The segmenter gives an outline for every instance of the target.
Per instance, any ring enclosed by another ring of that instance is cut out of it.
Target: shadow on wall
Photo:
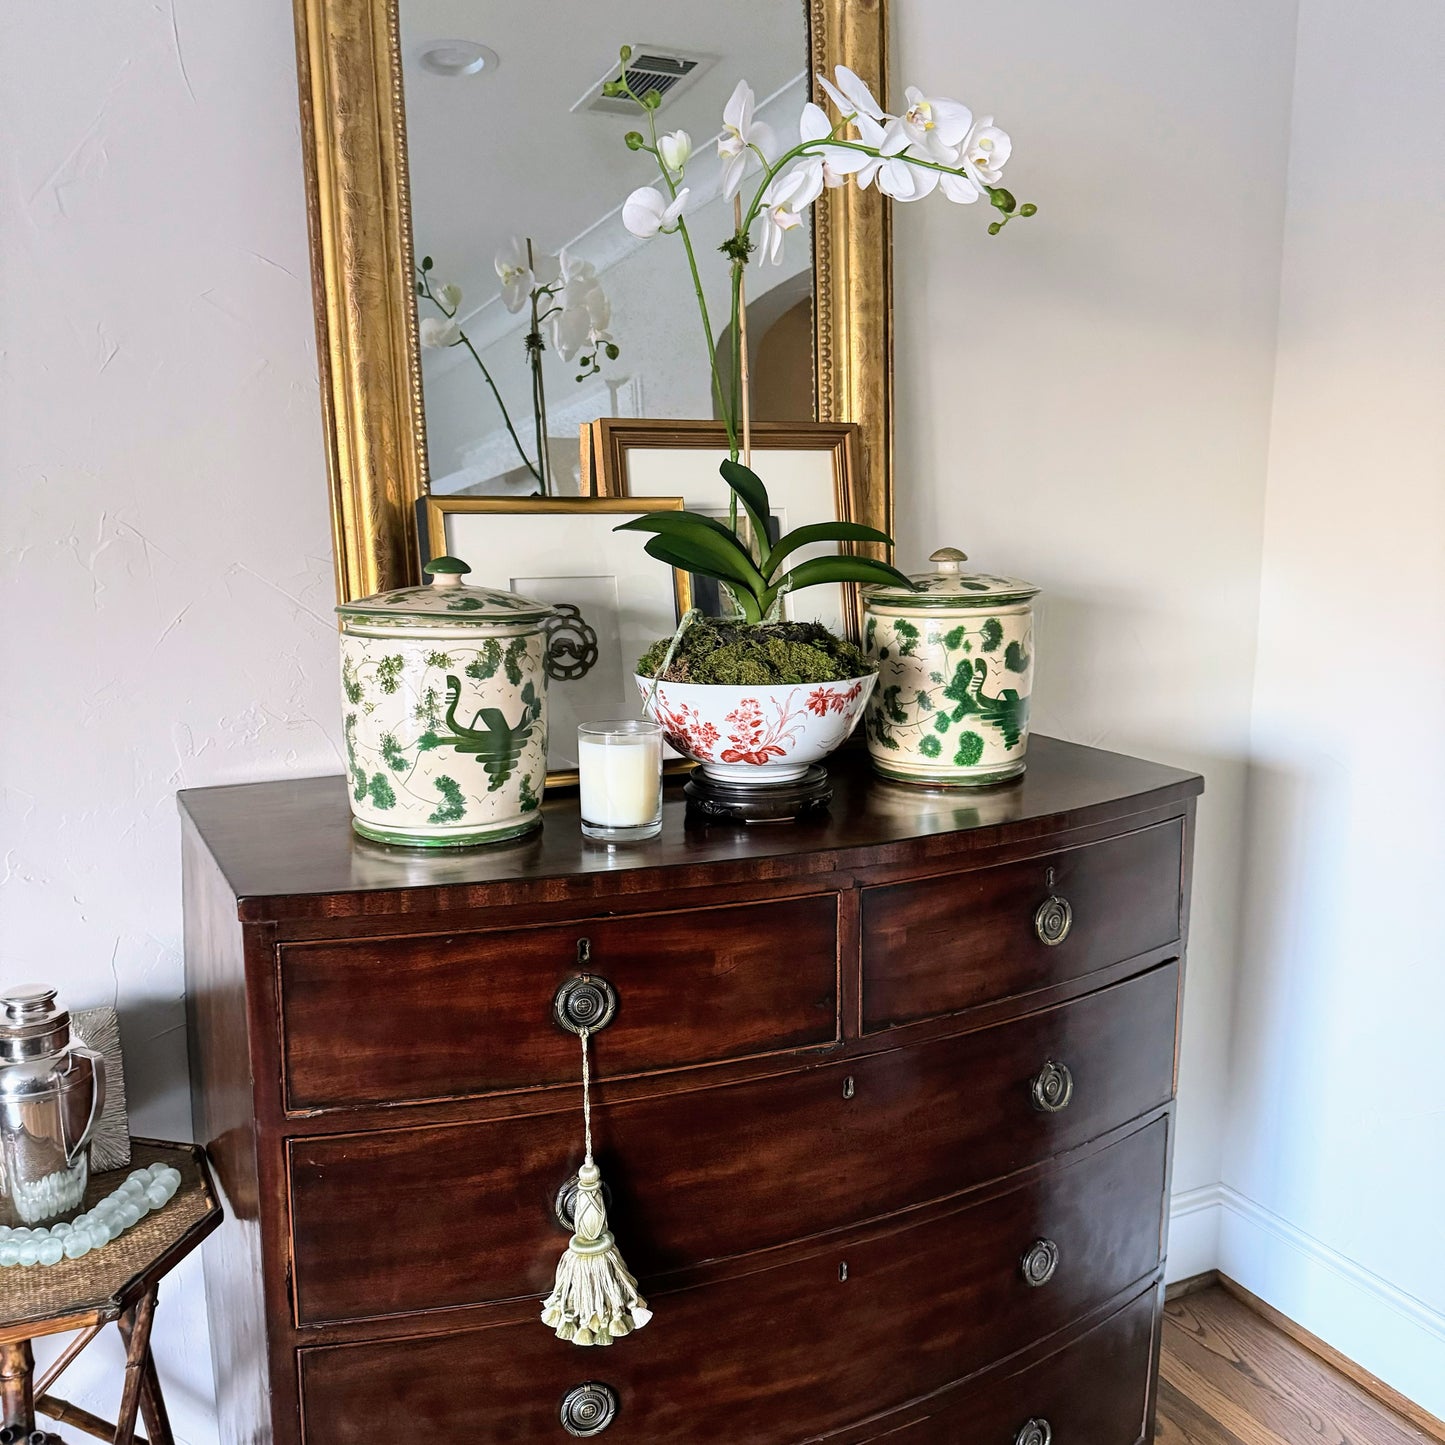
[[[131,1133],[189,1142],[195,1137],[192,1130],[185,1009],[184,999],[132,993],[119,1004],[118,1010]]]

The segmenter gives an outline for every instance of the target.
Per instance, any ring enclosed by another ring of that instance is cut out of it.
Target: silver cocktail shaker
[[[0,995],[0,1224],[37,1226],[79,1210],[88,1180],[88,1144],[105,1102],[105,1067],[103,1055],[71,1043],[69,1012],[57,1005],[55,990],[29,984]]]

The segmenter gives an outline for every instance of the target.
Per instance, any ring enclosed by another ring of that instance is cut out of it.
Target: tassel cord
[[[582,1075],[585,1151],[585,1164],[589,1166],[593,1164],[593,1150],[590,1093],[590,1073],[589,1048],[590,1030],[584,1026],[580,1031],[582,1058]]]

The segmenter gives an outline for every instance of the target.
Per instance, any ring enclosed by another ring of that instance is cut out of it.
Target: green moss
[[[865,676],[877,670],[856,645],[837,637],[818,623],[783,623],[756,625],[701,619],[687,627],[665,680],[684,683],[738,685],[744,686],[826,682]],[[671,638],[658,641],[644,655],[637,667],[640,675],[652,677],[660,666],[670,644]]]

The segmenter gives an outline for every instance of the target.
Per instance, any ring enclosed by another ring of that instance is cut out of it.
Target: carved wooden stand
[[[150,1345],[160,1279],[220,1223],[221,1216],[202,1151],[192,1146],[135,1140],[136,1156],[148,1162],[162,1156],[183,1172],[182,1189],[164,1211],[150,1218],[147,1229],[122,1250],[118,1241],[91,1256],[43,1269],[44,1297],[17,1305],[6,1299],[5,1284],[23,1285],[21,1266],[0,1274],[0,1445],[64,1445],[59,1436],[36,1429],[36,1414],[115,1445],[175,1445]],[[126,1344],[126,1365],[117,1422],[113,1424],[48,1392],[52,1385],[112,1321]],[[35,1383],[32,1341],[44,1335],[78,1332],[39,1381]],[[86,1205],[110,1191],[121,1174],[94,1177]],[[135,1435],[137,1416],[144,1420],[148,1436]]]

